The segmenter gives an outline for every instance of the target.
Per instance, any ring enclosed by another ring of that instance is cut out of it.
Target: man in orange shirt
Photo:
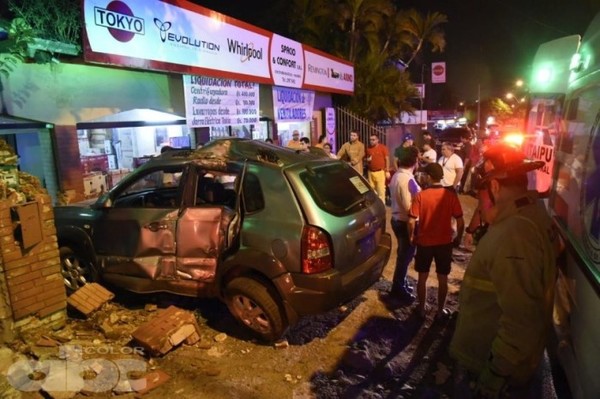
[[[370,185],[374,188],[381,200],[385,203],[386,179],[390,179],[389,166],[389,153],[387,147],[379,142],[379,137],[375,134],[371,134],[369,140],[369,146],[366,150],[368,169],[368,178]]]
[[[423,169],[427,175],[428,187],[420,192],[414,198],[409,213],[409,236],[413,245],[416,244],[415,269],[418,273],[417,293],[418,303],[417,309],[421,317],[425,317],[427,311],[426,302],[426,284],[432,260],[435,260],[438,283],[438,306],[436,318],[444,317],[449,312],[444,308],[448,287],[448,275],[451,269],[452,253],[453,247],[458,245],[461,241],[464,228],[463,211],[457,195],[455,191],[444,188],[441,183],[444,173],[442,166],[437,163],[430,163]],[[456,219],[457,235],[453,241],[452,218]],[[416,230],[417,218],[419,224]]]
[[[292,140],[288,141],[287,145],[287,149],[288,148],[295,150],[302,150],[305,148],[300,140],[300,134],[298,130],[294,130],[292,134]]]

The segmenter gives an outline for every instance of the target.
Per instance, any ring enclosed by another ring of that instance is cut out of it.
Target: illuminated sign
[[[251,82],[203,76],[186,75],[183,80],[187,122],[188,126],[193,127],[219,126],[249,124],[257,124],[259,120],[259,85]]]
[[[304,81],[304,88],[323,89],[345,93],[352,93],[354,90],[354,69],[352,65],[342,60],[334,60],[316,50],[305,49],[305,62],[307,66]]]
[[[99,7],[94,7],[94,21],[97,26],[107,28],[111,36],[118,41],[123,42],[129,42],[136,34],[143,35],[145,30],[145,24],[143,19],[135,16],[130,8],[123,1],[111,1],[105,8]]]
[[[273,87],[273,104],[276,123],[278,122],[311,121],[314,103],[314,93],[315,92],[290,88],[277,87]]]
[[[304,52],[301,43],[293,41],[284,37],[274,34],[271,41],[270,64],[272,77],[275,85],[285,86],[290,87],[301,88],[304,80]]]
[[[238,79],[280,86],[352,94],[354,90],[354,70],[352,64],[302,44],[215,12],[185,0],[174,1],[142,0],[84,0],[84,57],[85,61],[194,75],[215,76],[231,79]]]

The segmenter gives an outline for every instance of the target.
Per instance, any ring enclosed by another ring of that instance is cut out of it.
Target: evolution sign
[[[86,61],[128,67],[243,80],[286,87],[303,88],[348,94],[352,94],[354,90],[354,72],[352,64],[289,39],[183,0],[84,0],[84,56]]]

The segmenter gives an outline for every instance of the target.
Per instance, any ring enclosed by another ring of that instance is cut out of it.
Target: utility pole
[[[420,120],[421,130],[423,126],[423,107],[424,95],[426,91],[425,89],[424,76],[424,63],[422,63],[421,70],[421,83],[423,88],[423,92],[421,96],[420,97]]]
[[[478,83],[477,102],[477,127],[478,131],[477,134],[479,135],[481,132],[481,87],[480,83]]]

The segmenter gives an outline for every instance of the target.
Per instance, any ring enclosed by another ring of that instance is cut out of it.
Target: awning
[[[77,130],[115,128],[153,126],[178,125],[186,125],[186,118],[177,115],[149,109],[135,109],[113,114],[87,122],[81,122],[76,124]]]
[[[0,117],[0,130],[28,129],[50,129],[54,127],[54,125],[50,123],[44,122],[21,118],[10,116],[3,113]]]

